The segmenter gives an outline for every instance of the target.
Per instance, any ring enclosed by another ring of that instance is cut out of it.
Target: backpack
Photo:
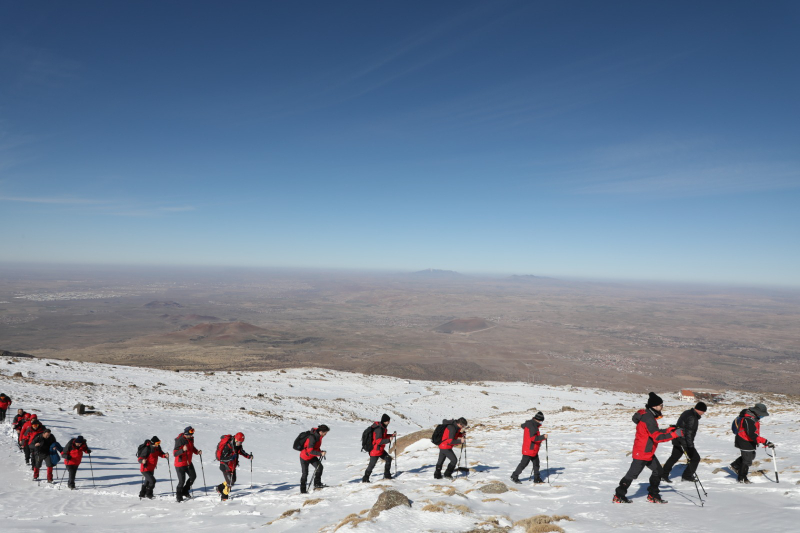
[[[232,438],[232,435],[223,435],[217,447],[215,456],[217,461],[222,461],[222,454],[225,448],[229,443]]]
[[[370,452],[373,447],[374,431],[379,427],[378,423],[374,423],[367,427],[362,434],[361,441],[361,452]]]
[[[299,434],[296,438],[293,444],[293,449],[297,451],[302,451],[304,448],[306,439],[307,439],[312,435],[312,431],[304,431]]]
[[[69,453],[74,445],[74,440],[76,439],[72,438],[74,439],[70,439],[66,445],[61,453],[61,457],[66,459]]]
[[[148,440],[144,442],[145,443],[139,445],[137,449],[136,457],[141,459],[142,458],[146,458],[149,454],[150,441]]]
[[[435,429],[431,438],[431,442],[437,446],[441,444],[443,439],[443,435],[445,430],[447,426],[455,423],[455,420],[449,420],[445,419],[441,424],[437,425]]]
[[[60,460],[59,453],[57,449],[58,444],[59,443],[55,442],[50,446],[49,453],[50,457],[53,464],[54,465],[58,464]]]
[[[740,429],[742,424],[742,416],[739,416],[734,419],[732,423],[731,430],[732,431],[734,435],[738,435]]]

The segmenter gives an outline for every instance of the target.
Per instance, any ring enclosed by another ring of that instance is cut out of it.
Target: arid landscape
[[[424,271],[409,274],[231,269],[227,270],[78,267],[25,267],[6,265],[0,269],[0,350],[51,358],[101,362],[177,370],[254,370],[310,366],[411,378],[458,380],[495,379],[592,386],[629,391],[710,388],[800,394],[800,290],[566,281],[532,276],[474,277],[443,271]]]

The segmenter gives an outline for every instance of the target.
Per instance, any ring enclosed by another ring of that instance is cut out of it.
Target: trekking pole
[[[309,491],[309,487],[310,485],[316,477],[317,472],[320,465],[321,465],[321,461],[318,461],[317,465],[315,467],[314,473],[311,478],[311,482],[308,482],[307,483],[305,488],[307,493]]]
[[[61,476],[59,480],[58,489],[60,490],[61,485],[63,481],[64,474],[65,474],[67,470],[65,467],[64,471]]]
[[[698,498],[701,502],[701,508],[704,504],[704,501],[700,495],[700,491],[698,487],[698,483],[699,479],[695,471],[693,479],[698,496]],[[691,464],[691,460],[688,454],[683,446],[679,444],[683,453],[686,458],[688,463]],[[704,488],[703,490],[704,494],[705,492]]]
[[[87,454],[89,458],[91,475],[93,484],[93,488],[96,488],[95,480],[93,474],[93,467],[91,458],[91,454]]]
[[[545,441],[546,453],[546,465],[548,473],[547,476],[547,481],[550,486],[551,482],[550,479],[549,458],[549,451],[548,440],[546,437]]]
[[[201,469],[203,477],[204,489],[206,495],[208,495],[207,489],[205,476],[204,473],[203,459],[202,455],[200,455],[201,459]]]
[[[167,457],[168,468],[170,479],[171,487],[172,489],[173,495],[174,497],[175,493],[173,482],[171,475],[171,467],[169,459],[169,457]]]
[[[250,466],[251,480],[250,489],[253,489],[253,460],[251,455],[250,462]]]
[[[397,437],[395,433],[394,440],[394,445],[395,473],[395,477],[397,477],[398,468],[397,463]]]
[[[776,451],[774,447],[773,448],[773,453],[771,456],[768,451],[766,452],[768,456],[772,457],[773,461],[774,468],[776,480],[776,483],[779,483],[779,476],[777,468],[776,457]]]

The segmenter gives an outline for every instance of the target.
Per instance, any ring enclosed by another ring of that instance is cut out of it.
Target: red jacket
[[[372,434],[372,447],[369,453],[370,456],[379,457],[383,455],[385,446],[391,442],[391,436],[387,436],[387,428],[383,426],[380,422],[375,422],[377,427]]]
[[[43,426],[39,423],[38,428],[34,429],[33,426],[29,426],[26,433],[25,431],[23,437],[23,442],[30,446],[37,435],[43,433]]]
[[[650,409],[641,409],[632,416],[633,422],[637,424],[636,429],[636,433],[633,448],[633,459],[648,461],[652,459],[655,454],[658,444],[672,440],[679,436],[676,432],[676,428],[659,429],[656,417],[660,418],[661,414]]]
[[[541,425],[537,420],[532,419],[521,425],[524,431],[522,450],[523,455],[534,457],[538,455],[541,444],[545,439],[545,437],[541,436],[539,429]]]
[[[760,435],[760,423],[755,415],[748,410],[744,410],[741,415],[741,419],[738,432],[735,441],[735,446],[740,449],[751,450],[755,450],[758,444],[765,444],[768,440]]]
[[[174,463],[174,467],[184,467],[189,466],[192,462],[192,455],[197,454],[197,450],[194,446],[194,438],[188,438],[183,434],[179,434],[175,441],[175,447],[173,451]],[[183,450],[184,445],[188,449]]]
[[[156,446],[150,445],[150,452],[144,459],[139,459],[140,463],[140,472],[152,472],[156,469],[159,457],[164,458],[168,456],[162,451],[160,446]]]
[[[4,396],[6,397],[0,398],[0,409],[8,409],[9,406],[13,403],[10,397]]]
[[[321,453],[320,449],[322,441],[322,437],[316,428],[313,428],[310,436],[306,440],[303,448],[300,453],[300,458],[306,461],[310,461],[317,457],[321,456]]]
[[[77,445],[73,442],[72,446],[68,446],[70,450],[65,450],[61,453],[64,460],[64,464],[68,466],[75,466],[81,464],[83,453],[91,453],[85,442]]]
[[[31,426],[31,419],[29,418],[28,420],[23,423],[21,427],[19,432],[18,439],[21,442],[23,442],[25,433]]]
[[[460,440],[463,435],[458,425],[454,422],[446,427],[443,433],[441,442],[438,447],[443,450],[447,449],[451,449],[455,446],[459,445],[462,441]]]

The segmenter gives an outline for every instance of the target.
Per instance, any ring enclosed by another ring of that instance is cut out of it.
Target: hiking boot
[[[391,473],[385,473],[383,479],[386,480],[392,480],[393,478]]]
[[[533,481],[535,485],[536,484],[543,484],[546,482],[540,478],[542,477],[536,476]]]
[[[729,465],[731,469],[734,473],[738,474],[739,470],[739,469],[735,462]]]
[[[76,490],[76,487],[74,486],[69,486],[67,487],[71,490]]]
[[[139,498],[141,499],[145,497],[146,495],[146,489],[143,487],[142,487],[139,493]]]
[[[738,483],[747,484],[751,484],[752,482],[747,478],[749,477],[745,476],[736,480]]]
[[[183,495],[179,492],[177,493],[176,494],[176,498],[179,503],[183,501]]]
[[[688,482],[693,482],[695,481],[694,478],[689,478],[682,476],[681,479],[681,481]]]
[[[362,484],[363,483],[370,483],[370,481],[369,477],[365,476],[361,479]]]
[[[303,494],[307,494],[307,491],[305,485],[301,485],[300,488],[300,493]]]
[[[148,488],[146,491],[146,493],[145,497],[149,499],[155,499],[155,497],[153,493],[153,489],[152,488]]]
[[[668,503],[667,501],[662,499],[659,495],[648,495],[647,500],[648,502],[653,503],[664,504]]]
[[[612,499],[612,503],[632,503],[632,501],[625,496],[621,496],[615,495]]]
[[[442,476],[443,478],[448,480],[453,481],[453,476],[449,474],[446,474]]]
[[[668,474],[666,474],[661,476],[660,480],[665,483],[672,483],[670,479]]]
[[[517,484],[521,484],[522,483],[517,476],[513,476],[513,474],[510,478],[513,482]]]
[[[321,483],[314,485],[314,490],[320,490],[328,487],[328,485]]]
[[[442,479],[442,474],[440,470],[436,470],[434,473],[434,479]]]

